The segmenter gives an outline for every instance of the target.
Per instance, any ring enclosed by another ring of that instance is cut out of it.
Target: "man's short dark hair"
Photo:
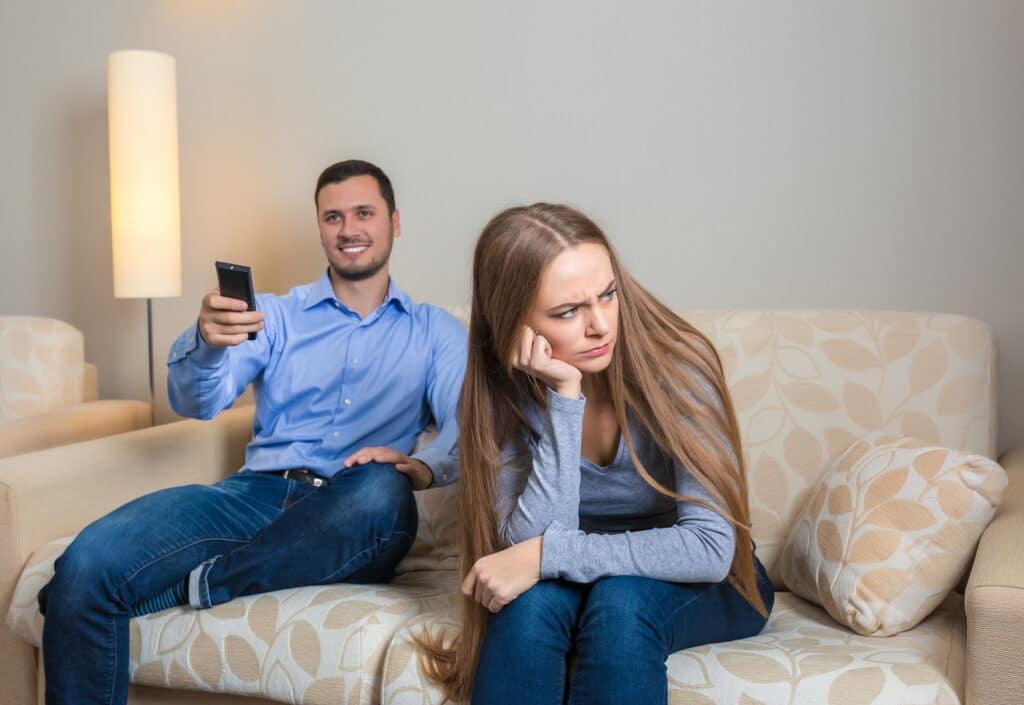
[[[387,204],[389,215],[393,215],[396,208],[395,195],[389,178],[379,167],[366,161],[353,159],[338,162],[326,168],[321,174],[317,182],[314,200],[317,205],[320,191],[329,184],[339,183],[356,176],[366,175],[371,176],[377,181],[381,195]]]

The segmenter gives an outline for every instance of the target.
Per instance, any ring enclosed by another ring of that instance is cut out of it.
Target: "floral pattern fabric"
[[[976,454],[964,454],[907,437],[892,437],[876,431],[855,443],[820,480],[790,532],[782,556],[782,575],[790,590],[824,607],[834,619],[861,634],[887,636],[912,628],[931,612],[954,587],[970,561],[982,533],[992,519],[1007,485],[1007,474],[995,461]]]

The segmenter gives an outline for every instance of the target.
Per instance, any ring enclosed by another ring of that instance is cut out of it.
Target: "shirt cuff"
[[[433,479],[428,488],[440,487],[454,483],[458,479],[456,459],[449,453],[439,448],[428,446],[410,457],[426,464],[432,473]]]
[[[175,342],[172,346],[168,356],[168,364],[179,362],[187,358],[196,366],[211,368],[219,366],[229,353],[226,347],[216,348],[210,347],[198,332],[198,321],[184,332]]]
[[[543,533],[541,565],[541,580],[549,580],[561,578],[565,566],[570,564],[575,550],[576,537],[583,533],[577,530],[567,529],[558,522],[554,520]]]

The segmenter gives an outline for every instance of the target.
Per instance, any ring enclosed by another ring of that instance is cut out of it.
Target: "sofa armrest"
[[[1020,543],[1024,532],[1024,448],[1010,450],[999,459],[1006,471],[1009,481],[1001,507],[981,538],[965,594],[967,630],[966,705],[1016,705],[1024,691],[1024,549]]]
[[[32,551],[53,539],[78,533],[86,524],[139,496],[166,487],[191,483],[213,483],[236,471],[244,461],[245,448],[251,436],[253,406],[227,410],[211,421],[182,421],[0,459],[0,614],[7,615],[19,574]],[[12,634],[6,623],[0,623],[0,681],[3,685],[0,703],[35,703],[36,671],[33,649]]]
[[[19,557],[25,560],[35,548],[56,538],[77,533],[87,524],[130,500],[159,489],[183,484],[216,482],[237,470],[243,464],[245,448],[251,436],[252,406],[225,411],[212,421],[182,421],[6,458],[0,459],[0,493],[11,510],[2,524],[16,529],[14,534],[5,532],[0,541],[13,538]]]
[[[98,369],[93,363],[84,363],[83,389],[82,402],[98,401]]]
[[[6,423],[0,429],[0,458],[93,439],[148,427],[151,423],[150,405],[144,402],[127,400],[104,400],[80,403],[56,408],[46,413],[19,419]]]

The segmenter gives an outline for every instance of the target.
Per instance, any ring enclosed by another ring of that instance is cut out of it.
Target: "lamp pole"
[[[147,322],[148,344],[148,370],[149,396],[151,415],[151,425],[155,425],[154,362],[153,328],[152,325],[152,298],[147,297]]]

